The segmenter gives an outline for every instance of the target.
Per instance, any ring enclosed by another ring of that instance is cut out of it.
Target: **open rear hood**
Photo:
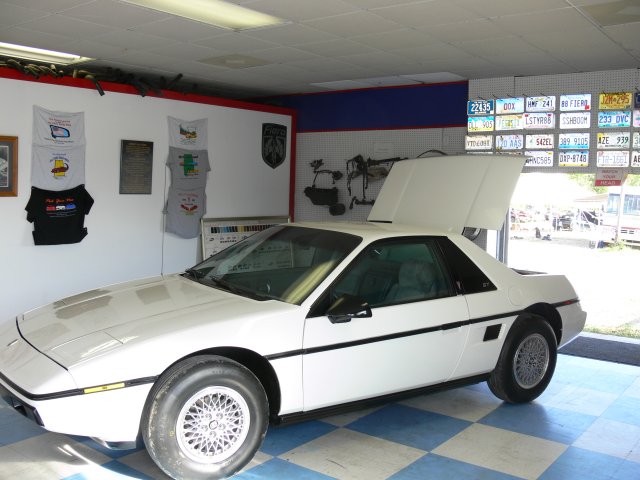
[[[464,227],[469,227],[499,230],[504,222],[511,198],[526,158],[520,155],[478,155],[474,154],[423,158],[399,161],[394,164],[368,216],[368,221],[397,223],[426,226],[444,231],[461,233]]]

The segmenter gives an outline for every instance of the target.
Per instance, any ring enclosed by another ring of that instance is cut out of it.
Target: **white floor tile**
[[[618,397],[618,395],[574,386],[566,386],[560,390],[557,394],[551,397],[540,400],[544,405],[594,416],[600,416]]]
[[[640,427],[607,419],[599,418],[593,423],[589,429],[574,442],[573,446],[629,460],[640,463]],[[640,477],[640,464],[638,470]]]
[[[623,396],[627,396],[640,399],[640,378],[636,379],[634,383],[629,386],[627,390],[623,393]]]
[[[479,424],[474,424],[435,449],[432,453],[527,479],[535,479],[547,469],[566,449],[567,445]]]
[[[490,413],[502,404],[502,401],[493,395],[474,389],[464,388],[460,388],[412,398],[399,403],[416,408],[441,414],[468,421],[475,422],[479,420]]]
[[[338,429],[282,455],[280,457],[293,463],[342,480],[381,480],[387,478],[426,454],[424,451],[345,429]]]

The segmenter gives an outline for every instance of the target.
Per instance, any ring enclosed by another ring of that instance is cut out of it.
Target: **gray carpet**
[[[614,340],[618,337],[599,338],[580,335],[572,342],[560,349],[558,353],[569,355],[631,365],[640,366],[640,343]]]

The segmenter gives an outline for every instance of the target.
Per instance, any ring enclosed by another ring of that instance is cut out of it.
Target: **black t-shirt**
[[[35,245],[49,245],[79,243],[87,234],[87,230],[84,226],[84,216],[89,213],[94,201],[85,188],[83,184],[69,190],[57,191],[44,190],[36,187],[32,187],[31,195],[26,208],[28,221],[34,223],[33,237]]]

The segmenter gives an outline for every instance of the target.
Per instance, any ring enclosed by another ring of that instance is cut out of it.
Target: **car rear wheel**
[[[496,366],[489,379],[488,384],[491,390],[498,398],[511,403],[521,403],[531,401],[539,396],[547,387],[554,373],[557,356],[557,343],[555,335],[549,323],[539,316],[533,315],[528,315],[517,319],[508,334]]]
[[[174,479],[217,479],[229,477],[249,463],[262,443],[268,424],[268,402],[263,387],[255,376],[243,366],[228,359],[212,356],[198,356],[186,360],[169,369],[159,380],[150,394],[142,426],[143,439],[150,456],[161,469]]]

